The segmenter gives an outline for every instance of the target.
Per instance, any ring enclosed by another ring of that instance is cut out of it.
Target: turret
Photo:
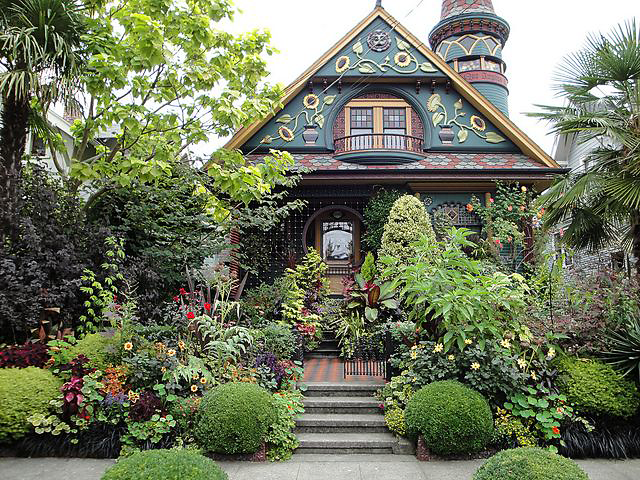
[[[457,71],[502,112],[508,115],[508,81],[505,75],[506,66],[502,59],[502,50],[509,36],[510,28],[505,20],[496,15],[491,0],[443,0],[441,20],[431,32],[429,37],[431,48],[453,68]]]

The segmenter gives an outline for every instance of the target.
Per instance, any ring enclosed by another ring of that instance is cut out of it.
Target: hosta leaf
[[[359,40],[356,44],[354,44],[352,48],[354,53],[360,55],[362,54],[364,50],[363,45]]]
[[[494,132],[488,132],[486,135],[486,142],[495,144],[504,142],[506,139],[500,135]]]
[[[437,69],[429,62],[425,62],[420,65],[420,68],[423,72],[428,73],[433,73],[437,72]]]
[[[467,140],[468,136],[468,130],[464,129],[460,129],[457,136],[458,136],[459,143],[463,143]]]
[[[315,121],[320,128],[322,129],[324,126],[325,122],[325,118],[323,114],[318,114],[316,115],[315,116]]]

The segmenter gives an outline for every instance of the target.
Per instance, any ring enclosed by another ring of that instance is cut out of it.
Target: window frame
[[[405,136],[412,137],[412,107],[404,100],[399,98],[379,99],[372,99],[358,98],[352,100],[345,105],[345,137],[351,137],[351,108],[369,108],[373,109],[373,127],[374,143],[372,147],[364,149],[384,149],[384,108],[405,108],[405,113],[406,127]]]

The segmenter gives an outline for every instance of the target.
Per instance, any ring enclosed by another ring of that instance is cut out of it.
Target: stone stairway
[[[305,381],[307,388],[304,399],[305,413],[296,419],[296,434],[301,443],[295,453],[330,454],[412,454],[412,448],[409,442],[397,439],[386,427],[379,403],[374,396],[376,391],[384,385],[384,379],[380,377],[361,378],[354,382],[345,381],[342,374],[321,372],[319,367],[312,367],[311,378],[307,380],[307,371],[305,371]],[[337,341],[329,336],[317,349],[306,356],[312,362],[330,362],[333,366],[339,362]],[[332,381],[324,381],[329,377]]]

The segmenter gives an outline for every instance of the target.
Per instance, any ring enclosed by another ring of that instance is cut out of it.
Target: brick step
[[[384,386],[384,383],[368,383],[364,384],[346,383],[307,383],[307,389],[304,393],[305,397],[368,397],[372,398],[378,390]]]
[[[304,402],[305,412],[309,414],[324,414],[328,413],[339,414],[380,414],[379,402],[375,398],[367,397],[343,397],[335,396],[333,397],[305,397]]]
[[[385,423],[383,415],[378,414],[305,414],[296,419],[296,433],[383,433],[388,432]]]

